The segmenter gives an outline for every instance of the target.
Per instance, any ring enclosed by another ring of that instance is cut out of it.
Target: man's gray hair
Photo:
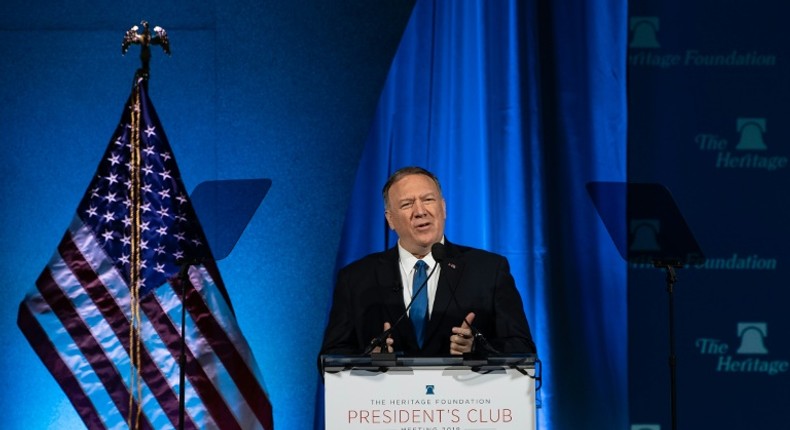
[[[441,194],[442,191],[440,183],[437,177],[431,172],[421,167],[415,166],[407,166],[409,167],[404,167],[394,172],[388,179],[383,188],[382,192],[385,208],[388,208],[388,194],[391,187],[394,183],[406,176],[418,174],[426,176],[433,180]]]

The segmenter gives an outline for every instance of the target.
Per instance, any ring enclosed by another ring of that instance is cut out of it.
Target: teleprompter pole
[[[677,430],[677,361],[675,341],[674,302],[674,285],[677,281],[677,277],[675,269],[684,267],[683,265],[677,262],[654,261],[654,267],[666,269],[666,287],[668,295],[668,312],[669,334],[669,352],[668,363],[670,371],[670,396],[671,418],[671,430]]]

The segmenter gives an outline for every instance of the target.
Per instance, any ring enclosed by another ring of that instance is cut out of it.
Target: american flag
[[[179,382],[182,304],[186,302],[186,368],[184,429],[273,429],[272,408],[258,368],[235,319],[231,303],[184,186],[171,149],[147,93],[145,80],[139,77],[126,104],[120,122],[73,219],[53,255],[19,309],[18,325],[37,354],[62,388],[89,429],[155,429],[176,428],[179,424]],[[199,261],[182,279],[178,274],[185,260]],[[139,269],[139,289],[130,288],[134,261]],[[139,184],[137,204],[133,204],[133,183]],[[132,180],[133,165],[139,165],[139,180]],[[133,141],[139,141],[139,152],[133,152]]]

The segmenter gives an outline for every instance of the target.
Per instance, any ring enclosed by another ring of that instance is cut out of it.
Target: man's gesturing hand
[[[471,327],[469,326],[473,321],[475,317],[474,313],[470,312],[460,326],[452,328],[452,334],[450,338],[450,355],[460,355],[471,352],[474,342],[474,338]]]

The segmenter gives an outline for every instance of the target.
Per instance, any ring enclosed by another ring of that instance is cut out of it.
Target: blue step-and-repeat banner
[[[707,259],[678,270],[678,280],[673,290],[677,360],[677,398],[676,417],[679,429],[785,429],[790,419],[790,255],[788,246],[790,214],[790,182],[788,178],[790,151],[790,45],[787,33],[790,3],[775,1],[723,1],[669,2],[654,0],[629,3],[629,182],[657,182],[669,187]],[[671,429],[670,380],[670,300],[663,271],[633,263],[629,267],[629,381],[631,430]]]

